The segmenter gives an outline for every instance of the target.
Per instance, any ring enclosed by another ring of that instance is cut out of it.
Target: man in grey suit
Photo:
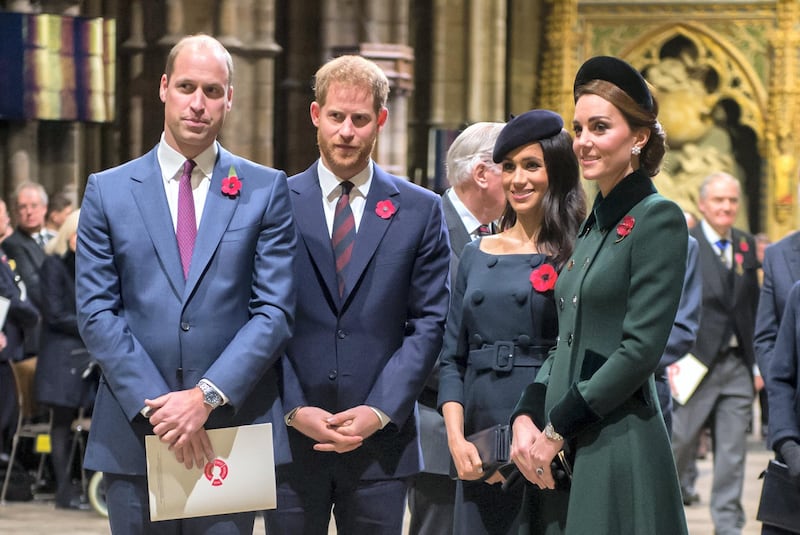
[[[455,281],[460,255],[465,245],[481,235],[493,232],[494,221],[500,217],[506,204],[500,169],[491,159],[492,148],[505,123],[479,122],[468,127],[454,140],[447,153],[447,177],[451,186],[443,195],[442,204],[450,239],[450,278]],[[444,421],[437,409],[438,364],[429,378],[419,399],[420,425],[420,438],[425,470],[412,478],[408,495],[410,515],[410,535],[436,535],[451,532],[453,524],[453,512],[456,484],[450,477],[450,458]]]
[[[744,477],[747,429],[750,422],[754,390],[753,370],[755,362],[753,347],[753,332],[759,289],[757,274],[758,267],[753,236],[733,227],[738,212],[740,189],[739,181],[727,173],[715,173],[705,178],[700,188],[699,207],[704,219],[689,232],[698,241],[703,290],[703,298],[699,331],[692,352],[709,370],[686,404],[677,406],[673,414],[673,450],[678,471],[685,486],[688,467],[694,459],[697,436],[708,419],[713,422],[714,471],[710,502],[711,515],[717,535],[739,535],[745,520],[741,499]]]
[[[215,140],[232,105],[232,57],[218,41],[204,34],[181,39],[170,52],[158,91],[165,110],[164,132],[157,146],[140,158],[89,177],[82,206],[78,235],[76,285],[79,328],[87,348],[102,368],[85,462],[88,469],[103,471],[112,533],[205,534],[252,533],[256,512],[231,514],[152,523],[149,514],[144,437],[154,434],[170,446],[177,459],[188,468],[202,468],[215,457],[206,430],[273,421],[275,462],[288,462],[287,435],[278,394],[277,363],[293,330],[295,289],[292,265],[296,243],[286,175],[229,153]]]

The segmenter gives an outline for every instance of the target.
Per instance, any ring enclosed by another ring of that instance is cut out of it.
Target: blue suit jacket
[[[678,310],[663,354],[657,370],[657,377],[664,373],[666,368],[687,354],[695,343],[700,321],[702,300],[702,277],[699,267],[699,246],[697,240],[689,235],[687,245],[687,263]]]
[[[88,349],[103,369],[85,461],[87,468],[125,474],[145,474],[143,437],[153,429],[139,413],[145,401],[172,391],[191,388],[204,376],[225,393],[231,402],[213,411],[205,427],[211,428],[282,420],[275,365],[292,331],[295,294],[292,260],[296,245],[285,174],[232,155],[220,147],[199,229],[188,278],[184,280],[175,234],[155,149],[144,156],[113,169],[90,176],[83,201],[78,234],[76,288],[80,332]],[[242,183],[240,194],[233,199],[221,194],[221,182],[232,164]],[[275,453],[278,462],[287,458],[285,426],[274,425]]]
[[[798,373],[800,369],[800,282],[796,282],[788,294],[782,320],[775,342],[773,355],[768,365],[764,376],[769,400],[769,443],[778,447],[785,438],[800,442],[800,382],[798,382]]]
[[[450,250],[439,197],[432,192],[386,173],[376,165],[350,262],[346,269],[345,295],[339,298],[332,247],[324,214],[316,162],[309,169],[289,179],[294,216],[299,237],[295,271],[299,281],[296,328],[284,362],[284,410],[302,405],[317,406],[334,413],[363,404],[378,408],[388,415],[392,423],[366,440],[360,448],[342,455],[312,451],[313,441],[291,428],[290,437],[293,461],[306,469],[310,478],[315,472],[314,466],[336,460],[346,463],[345,468],[365,479],[401,478],[419,471],[420,463],[414,404],[440,350],[449,298],[448,273]],[[397,211],[386,220],[375,214],[376,203],[389,199]]]
[[[773,352],[778,331],[789,292],[796,281],[800,280],[800,232],[795,232],[766,248],[763,263],[763,279],[756,318],[754,341],[756,357],[762,375],[766,375]]]

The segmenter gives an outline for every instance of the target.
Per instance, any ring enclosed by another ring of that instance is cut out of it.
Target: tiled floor
[[[109,533],[107,521],[94,512],[79,512],[59,510],[55,509],[52,503],[35,501],[26,503],[10,502],[4,506],[0,506],[0,535],[65,535],[69,534],[92,535]],[[761,487],[761,482],[758,477],[772,455],[766,450],[760,437],[754,436],[750,438],[744,492],[744,505],[748,521],[742,535],[756,535],[760,533],[760,525],[755,519]],[[708,459],[699,461],[698,491],[701,496],[701,503],[686,508],[690,535],[713,535],[713,529],[708,510],[708,500],[711,475],[711,462],[710,455]],[[255,535],[265,535],[263,523],[259,517],[256,523]],[[335,534],[333,527],[329,533]]]

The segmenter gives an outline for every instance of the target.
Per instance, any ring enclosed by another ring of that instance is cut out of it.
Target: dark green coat
[[[687,531],[677,476],[652,377],[664,349],[678,307],[685,269],[688,236],[682,209],[656,192],[649,177],[636,171],[616,186],[605,199],[598,195],[592,211],[580,231],[573,256],[562,269],[554,292],[559,315],[559,340],[534,384],[527,388],[515,412],[535,413],[545,395],[545,414],[575,451],[573,479],[563,531],[554,521],[548,526],[547,533],[610,535],[685,535]],[[542,528],[531,528],[531,532],[540,533]],[[536,511],[530,511],[535,526]]]

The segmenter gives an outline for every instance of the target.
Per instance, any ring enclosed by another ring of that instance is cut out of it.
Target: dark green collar
[[[602,231],[608,230],[619,221],[637,204],[646,197],[657,192],[650,177],[644,172],[640,170],[636,170],[625,178],[611,190],[608,196],[604,198],[601,193],[597,194],[590,214],[578,234],[582,235],[595,224]]]

